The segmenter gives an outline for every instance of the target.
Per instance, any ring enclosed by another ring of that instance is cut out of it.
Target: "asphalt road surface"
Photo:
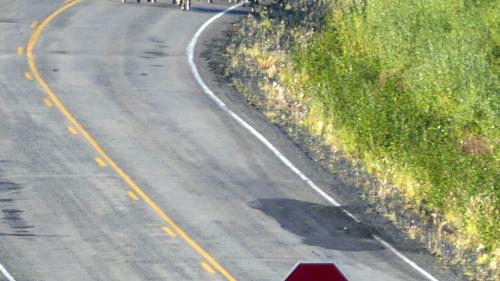
[[[187,61],[186,47],[199,27],[214,15],[229,7],[228,3],[209,3],[193,1],[193,10],[184,13],[168,1],[153,5],[131,3],[123,4],[118,0],[83,0],[79,2],[48,0],[0,1],[0,262],[12,277],[2,275],[0,280],[37,281],[64,280],[282,280],[297,261],[334,261],[350,280],[427,280],[421,274],[371,237],[367,231],[360,229],[338,208],[332,207],[313,191],[257,139],[206,96],[198,85]],[[321,187],[333,184],[315,176],[322,171],[311,171],[309,160],[278,132],[261,120],[248,121],[278,142],[281,149]],[[207,42],[231,21],[246,15],[245,9],[237,8],[209,26],[197,45],[194,61],[199,61]],[[456,280],[450,272],[434,268],[432,258],[420,253],[404,253],[418,258],[422,267],[440,280]],[[213,74],[201,61],[200,72],[209,85],[214,85]],[[344,227],[354,225],[354,231],[344,231]]]

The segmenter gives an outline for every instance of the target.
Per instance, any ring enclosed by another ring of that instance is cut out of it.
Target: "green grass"
[[[324,29],[315,35],[311,43],[294,51],[294,65],[300,76],[301,88],[314,107],[308,123],[321,122],[323,134],[332,134],[347,152],[363,162],[371,171],[396,183],[410,205],[417,208],[421,207],[441,215],[460,233],[460,243],[467,245],[483,245],[489,255],[499,255],[500,219],[500,129],[500,89],[499,85],[500,53],[500,1],[459,0],[389,0],[369,1],[364,7],[360,1],[339,1],[335,2]]]

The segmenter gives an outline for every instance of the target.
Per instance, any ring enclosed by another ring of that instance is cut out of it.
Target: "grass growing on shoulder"
[[[331,11],[326,28],[315,36],[312,43],[295,51],[294,64],[301,77],[303,92],[313,102],[315,114],[309,118],[317,118],[324,128],[335,128],[326,132],[341,141],[344,149],[359,159],[374,172],[395,182],[411,206],[434,211],[455,227],[462,238],[457,243],[484,248],[489,255],[481,262],[489,262],[492,268],[498,263],[500,228],[500,171],[499,167],[500,145],[500,96],[499,92],[500,44],[500,1],[410,0],[391,1],[387,0],[356,4],[351,1],[337,1]]]

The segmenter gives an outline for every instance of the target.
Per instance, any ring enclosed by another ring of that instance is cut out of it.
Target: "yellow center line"
[[[17,49],[17,52],[19,56],[23,56],[24,50],[23,46],[19,46]]]
[[[51,99],[45,98],[43,100],[45,105],[48,107],[52,107],[53,104],[52,103],[50,100]]]
[[[204,270],[205,269],[208,273],[212,274],[215,274],[216,273],[214,269],[208,264],[204,262],[201,262],[200,264]]]
[[[33,77],[31,73],[29,72],[24,72],[24,75],[27,80],[33,80]]]
[[[77,131],[74,127],[70,126],[68,126],[68,130],[71,134],[76,135],[77,135],[78,132]]]
[[[169,228],[165,226],[166,227],[163,227],[164,232],[171,237],[176,237],[177,235]]]
[[[106,165],[105,161],[104,161],[99,157],[95,157],[94,159],[101,168],[106,167]]]
[[[128,194],[130,198],[131,196],[132,200],[136,201],[140,199],[139,198],[133,191],[128,191]]]
[[[31,28],[35,28],[39,23],[40,22],[36,20],[32,22],[30,26]]]
[[[101,147],[85,128],[75,118],[67,109],[58,97],[48,85],[42,77],[34,59],[33,50],[42,32],[49,23],[56,17],[72,6],[80,2],[80,0],[75,0],[65,4],[50,15],[39,25],[32,35],[28,43],[26,53],[29,65],[36,79],[42,88],[47,94],[51,100],[59,110],[82,135],[87,141],[111,167],[151,208],[161,218],[192,248],[200,255],[209,262],[209,264],[222,274],[228,281],[236,281],[236,278],[227,271],[205,250],[179,226],[133,181],[129,175],[122,170]]]

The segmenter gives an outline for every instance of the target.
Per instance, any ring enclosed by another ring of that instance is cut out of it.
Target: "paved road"
[[[101,155],[85,138],[84,133],[64,116],[40,86],[26,59],[26,45],[32,33],[48,15],[64,4],[62,0],[0,1],[0,261],[16,280],[228,280],[217,266],[238,280],[281,280],[297,261],[333,261],[353,280],[425,280],[421,275],[371,238],[368,232],[355,224],[338,209],[328,205],[254,137],[220,110],[201,90],[194,79],[186,59],[186,46],[198,28],[208,19],[226,7],[223,3],[211,5],[195,1],[193,11],[182,12],[169,3],[153,5],[122,4],[118,1],[84,0],[55,17],[43,30],[34,50],[36,64],[44,80],[84,128],[99,144],[113,163]],[[216,33],[230,20],[245,15],[244,10],[237,10],[208,30],[208,34]],[[450,273],[426,267],[441,280],[455,280]],[[282,149],[293,152],[292,159],[306,159],[284,140]],[[117,173],[115,163],[140,190],[136,190]],[[201,38],[197,53],[201,52],[209,37]],[[165,213],[176,222],[171,225],[160,216]],[[314,177],[321,186],[329,186],[330,182]],[[212,84],[209,71],[203,68],[208,83]],[[346,225],[353,229],[349,234],[342,230]],[[307,159],[300,164],[308,171]],[[146,201],[141,191],[154,202]]]

